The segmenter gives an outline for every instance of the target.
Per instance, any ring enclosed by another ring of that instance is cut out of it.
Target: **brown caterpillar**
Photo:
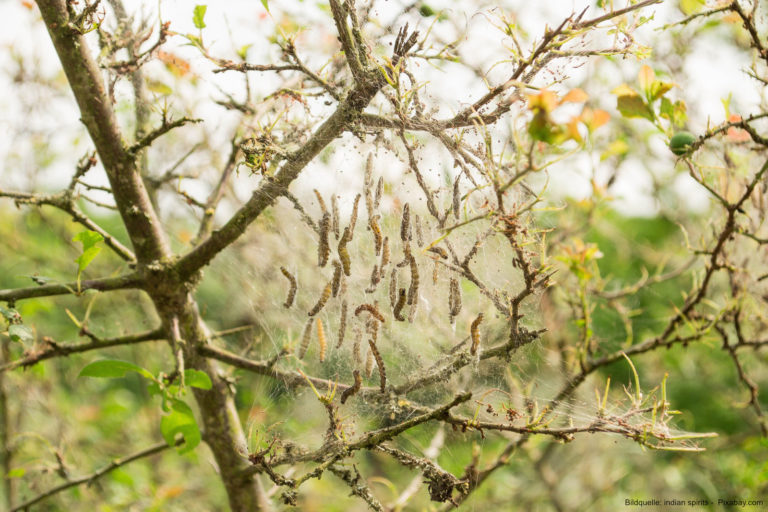
[[[403,242],[404,259],[396,265],[400,268],[407,266],[412,258],[412,254],[410,244],[409,242]]]
[[[313,189],[314,192],[318,200],[319,205],[323,214],[328,213],[328,210],[326,205],[320,193],[317,189]]]
[[[366,378],[370,378],[372,374],[373,367],[374,361],[374,356],[371,350],[369,349],[366,354],[365,372]]]
[[[470,328],[471,344],[470,351],[471,355],[475,355],[479,346],[480,342],[480,337],[479,326],[482,321],[484,316],[481,311],[472,323]]]
[[[373,266],[371,276],[370,282],[370,286],[364,290],[367,293],[374,293],[378,284],[381,279],[380,273],[378,268],[378,264]]]
[[[286,308],[290,308],[294,301],[296,295],[297,289],[297,283],[296,279],[286,268],[281,266],[280,269],[282,273],[289,281],[290,286],[286,300],[283,306]]]
[[[331,295],[332,289],[332,284],[330,281],[325,287],[318,301],[314,306],[308,313],[308,316],[312,317],[316,315],[325,305]]]
[[[457,279],[451,278],[450,282],[449,295],[449,312],[451,323],[453,323],[454,319],[458,316],[462,308],[462,304],[461,293],[459,283]]]
[[[436,285],[438,281],[439,266],[439,262],[435,259],[434,264],[432,277],[433,283],[433,285]]]
[[[340,263],[334,259],[332,263],[334,267],[334,273],[332,279],[332,292],[333,298],[337,296],[340,288],[342,268]]]
[[[405,304],[406,300],[406,292],[405,288],[400,288],[398,298],[396,303],[394,307],[394,316],[397,321],[405,321],[405,319],[402,315],[402,310]]]
[[[452,208],[455,219],[459,221],[460,215],[460,190],[459,183],[461,174],[459,174],[454,182],[453,191],[453,197]]]
[[[379,322],[371,318],[366,323],[366,331],[371,337],[374,343],[377,341],[378,336]]]
[[[418,295],[419,279],[418,268],[415,257],[411,256],[410,261],[411,280],[410,287],[408,293],[408,297],[407,301],[408,305],[413,305],[418,299]]]
[[[342,392],[340,401],[342,405],[351,397],[355,395],[358,391],[359,392],[362,386],[362,378],[360,374],[359,370],[354,370],[353,373],[354,378],[354,382],[353,386],[349,387]]]
[[[377,185],[374,200],[374,208],[377,209],[379,208],[380,202],[382,196],[383,188],[383,177],[380,177],[377,182]]]
[[[344,340],[346,327],[346,321],[348,305],[346,300],[342,301],[340,317],[340,323],[336,348],[340,348],[342,345]]]
[[[318,318],[317,321],[317,333],[319,345],[319,360],[322,364],[325,359],[327,346],[327,342],[325,334],[324,327],[322,319]]]
[[[404,243],[410,241],[412,236],[410,220],[410,210],[409,203],[405,203],[403,209],[401,225],[401,239]]]
[[[334,234],[336,239],[338,240],[340,235],[340,222],[338,204],[337,200],[337,196],[335,194],[331,196],[331,209],[332,213],[331,222],[332,230]]]
[[[312,330],[312,326],[314,319],[310,318],[307,322],[304,329],[302,336],[298,357],[301,359],[303,359],[308,349],[311,339]]]
[[[417,213],[414,218],[415,230],[416,236],[416,240],[419,247],[424,245],[423,235],[420,217]]]
[[[357,307],[355,311],[356,318],[361,312],[366,311],[370,313],[372,317],[377,319],[380,322],[384,323],[385,319],[376,306],[371,304],[362,304]]]
[[[432,252],[436,254],[441,258],[444,259],[448,259],[448,254],[446,250],[441,247],[437,246],[435,246],[428,248],[427,251]]]
[[[372,353],[377,365],[380,378],[380,389],[382,393],[385,391],[386,383],[386,371],[384,365],[383,360],[377,347],[374,340],[369,340],[368,342]]]
[[[347,248],[347,244],[351,239],[351,232],[350,227],[346,227],[338,245],[338,254],[345,275],[350,277],[351,273],[351,259]]]
[[[390,275],[389,290],[390,307],[394,309],[397,299],[397,269],[393,268]]]
[[[359,366],[362,362],[360,350],[361,346],[362,332],[362,328],[355,324],[354,328],[354,332],[355,338],[353,343],[352,352],[353,360],[356,366]]]
[[[361,195],[357,194],[354,201],[351,215],[349,225],[349,240],[352,240],[358,215],[358,208],[359,202]]]
[[[381,259],[380,268],[383,273],[385,268],[389,263],[390,259],[390,254],[389,239],[386,235],[383,240]]]
[[[369,221],[369,225],[372,231],[374,236],[375,246],[375,251],[376,255],[380,255],[383,243],[383,238],[381,230],[378,223],[378,219],[379,215],[373,215]]]
[[[318,247],[318,265],[323,268],[327,263],[330,252],[329,238],[330,222],[330,214],[326,212],[323,214],[319,224],[319,235],[320,237]]]

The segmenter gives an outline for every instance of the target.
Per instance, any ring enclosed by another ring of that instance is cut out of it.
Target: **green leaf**
[[[650,108],[638,94],[621,95],[617,97],[617,108],[623,117],[631,118],[634,117],[641,117],[653,122],[653,114]]]
[[[172,403],[171,412],[161,418],[161,432],[163,437],[170,447],[175,444],[177,435],[181,434],[185,440],[185,444],[179,448],[179,453],[186,453],[194,449],[201,442],[201,434],[191,408],[185,402],[173,398]]]
[[[80,256],[75,261],[78,265],[80,273],[85,269],[101,250],[102,249],[95,245],[103,240],[103,236],[95,232],[86,230],[80,232],[71,239],[76,242],[80,241],[83,246],[83,250]]]
[[[8,332],[9,336],[12,341],[17,342],[26,343],[34,341],[34,335],[31,329],[24,325],[19,324],[9,325]]]
[[[204,19],[207,9],[207,5],[195,5],[193,12],[193,22],[196,28],[201,29],[205,28],[206,26]]]
[[[201,389],[208,390],[212,388],[212,382],[209,376],[204,372],[197,370],[191,369],[187,369],[184,373],[186,385],[197,388]]]
[[[267,12],[271,12],[269,10],[268,0],[261,0],[261,2]]]
[[[6,476],[8,479],[17,478],[23,477],[27,471],[23,468],[17,468],[9,471]]]
[[[6,308],[0,305],[0,314],[4,317],[7,322],[12,323],[20,321],[21,316],[17,310],[13,308]]]
[[[130,362],[118,360],[101,360],[89,364],[81,370],[78,377],[113,378],[119,378],[124,377],[126,373],[132,371],[136,372],[145,377],[151,379],[153,378],[152,374],[147,370]]]

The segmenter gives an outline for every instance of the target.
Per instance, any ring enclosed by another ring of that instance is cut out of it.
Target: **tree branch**
[[[18,300],[32,298],[37,298],[70,294],[78,294],[87,290],[108,291],[124,289],[137,289],[141,288],[145,281],[144,277],[141,273],[136,272],[122,276],[80,281],[79,286],[77,282],[73,282],[62,284],[47,284],[35,287],[0,290],[0,301],[12,302]]]

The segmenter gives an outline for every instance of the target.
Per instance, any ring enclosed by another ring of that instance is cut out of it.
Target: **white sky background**
[[[66,185],[72,172],[71,162],[82,156],[91,144],[86,140],[77,141],[73,149],[72,134],[83,130],[73,101],[51,101],[51,93],[33,84],[22,88],[13,85],[14,52],[40,60],[26,73],[49,77],[60,76],[59,64],[36,10],[27,9],[21,0],[0,1],[0,91],[0,131],[9,135],[0,138],[1,187],[28,189],[33,186],[27,179],[33,169],[46,165],[45,149],[69,156],[38,175],[47,188]],[[663,77],[684,86],[671,94],[688,102],[690,132],[704,132],[709,117],[714,124],[725,120],[721,99],[734,92],[732,111],[744,114],[754,111],[761,100],[754,86],[741,71],[749,66],[748,52],[736,52],[730,44],[718,44],[716,37],[696,39],[693,51],[684,61],[685,76]],[[458,25],[468,24],[467,43],[462,48],[461,57],[472,58],[486,70],[504,54],[488,55],[488,49],[501,49],[499,32],[490,30],[485,15],[491,5],[504,4],[506,12],[514,13],[519,23],[533,38],[543,33],[546,24],[555,25],[573,11],[595,3],[591,0],[464,2],[432,0],[428,3],[436,10],[446,8]],[[214,56],[233,57],[233,49],[248,43],[263,44],[266,34],[272,34],[274,21],[266,16],[260,0],[209,2],[204,37]],[[209,97],[223,98],[216,87],[231,91],[241,98],[242,76],[236,73],[210,74],[211,64],[176,37],[165,48],[188,59],[201,79],[197,86],[180,87],[179,93],[200,97],[192,115],[206,119],[205,131],[214,143],[226,149],[235,117],[212,102]],[[674,157],[666,148],[661,134],[652,143],[653,153],[645,162],[628,159],[611,191],[616,198],[616,207],[627,214],[648,215],[655,211],[654,201],[649,194],[652,181],[649,172],[663,177],[674,173]],[[309,27],[296,42],[300,53],[311,68],[322,64],[334,42],[331,20],[314,8],[315,1],[270,1],[274,19],[281,19],[281,12],[292,13]],[[584,153],[551,170],[550,190],[553,194],[585,197],[591,193],[590,179],[599,154]],[[618,117],[610,90],[624,81],[634,85],[642,62],[629,58],[616,64],[616,76],[589,81],[593,103]],[[192,22],[192,8],[202,1],[162,0],[161,7],[163,19],[172,21],[171,29],[180,33],[197,33]],[[484,85],[463,80],[461,75],[451,72],[449,85],[445,83],[445,73],[435,73],[434,82],[448,96],[467,104],[485,92]],[[664,23],[682,18],[675,1],[668,1],[653,7],[657,18],[636,32],[636,39],[647,45],[664,36],[655,31]],[[707,196],[682,175],[677,178],[681,197],[691,208],[700,209],[708,204]],[[378,0],[374,13],[386,24],[403,3],[392,0]],[[130,12],[142,10],[156,20],[158,1],[123,1]],[[576,84],[594,70],[594,61],[575,69],[562,69]],[[266,55],[255,46],[248,59],[254,63],[277,62],[274,46]],[[280,81],[268,73],[253,73],[253,80],[265,84],[264,91],[269,93]],[[198,197],[205,197],[206,190],[190,184],[188,190]],[[325,30],[311,30],[312,11]],[[506,70],[501,66],[488,76],[500,81]],[[344,155],[337,153],[330,167],[344,165]],[[421,18],[420,30],[425,31],[432,18]],[[31,115],[25,113],[23,105],[37,105]],[[121,92],[131,95],[123,80]],[[248,183],[243,184],[243,196],[248,195]],[[612,129],[610,125],[601,128],[604,134]]]

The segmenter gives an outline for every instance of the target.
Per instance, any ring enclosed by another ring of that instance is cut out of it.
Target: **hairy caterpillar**
[[[433,283],[433,285],[436,285],[438,281],[439,266],[439,262],[435,259],[434,264],[432,277]]]
[[[372,317],[383,323],[385,322],[385,319],[376,306],[371,304],[362,304],[357,307],[355,311],[356,318],[361,312],[366,311],[370,313]]]
[[[380,202],[382,196],[383,186],[383,177],[380,177],[377,182],[376,190],[374,200],[374,208],[377,209],[379,208]]]
[[[330,281],[325,287],[318,301],[314,306],[308,313],[308,316],[312,317],[316,315],[325,305],[331,295],[332,289],[332,284]]]
[[[416,240],[419,247],[423,246],[424,244],[423,234],[422,229],[420,217],[417,213],[414,218],[415,230],[416,236]]]
[[[289,281],[290,286],[286,300],[284,304],[283,304],[285,308],[290,308],[294,301],[296,295],[297,289],[297,283],[296,279],[286,268],[281,266],[280,269],[282,273]]]
[[[365,372],[366,378],[370,378],[372,374],[373,367],[374,361],[374,356],[372,352],[369,347],[369,349],[366,354]]]
[[[408,305],[412,305],[417,301],[418,297],[419,278],[418,269],[415,257],[411,256],[410,261],[411,280],[410,287],[408,293],[408,297],[407,301]]]
[[[459,174],[454,182],[453,189],[453,197],[452,208],[455,219],[459,221],[460,215],[460,189],[459,185],[461,174]]]
[[[311,339],[312,330],[312,326],[314,319],[310,318],[307,322],[303,331],[298,357],[301,359],[303,359],[308,349]]]
[[[330,222],[330,215],[328,212],[324,212],[319,224],[319,233],[320,237],[318,247],[318,265],[323,268],[327,263],[330,252],[329,238]]]
[[[338,245],[338,254],[345,275],[350,277],[351,273],[351,259],[347,248],[347,244],[351,239],[351,231],[350,227],[346,227]]]
[[[366,323],[366,331],[371,337],[375,343],[377,340],[378,336],[379,322],[371,318]]]
[[[373,215],[374,208],[373,197],[371,191],[373,183],[372,182],[373,158],[373,154],[369,154],[366,163],[364,175],[364,185],[366,208],[369,220]]]
[[[394,309],[397,299],[397,269],[393,268],[390,275],[389,290],[390,307]]]
[[[361,195],[357,194],[354,201],[350,219],[349,226],[349,240],[352,240],[358,215],[358,208],[359,202]]]
[[[396,265],[400,268],[407,266],[412,258],[413,258],[411,250],[410,243],[408,242],[403,242],[404,259]]]
[[[365,289],[365,293],[374,293],[378,284],[381,279],[380,272],[377,265],[375,264],[372,270],[370,282],[371,283],[369,287]]]
[[[326,354],[327,344],[324,327],[322,319],[318,318],[317,321],[317,332],[319,347],[319,360],[322,364],[324,362]]]
[[[338,240],[340,235],[340,222],[338,204],[337,200],[337,196],[335,194],[331,196],[331,209],[332,213],[331,222],[332,230],[334,234],[336,239]]]
[[[412,236],[410,220],[410,210],[409,203],[405,203],[403,209],[401,225],[401,239],[404,243],[410,241]]]
[[[374,340],[370,339],[368,340],[369,346],[377,365],[380,378],[380,389],[382,393],[385,391],[386,383],[386,372],[383,360]]]
[[[380,268],[383,273],[385,268],[389,263],[390,259],[390,254],[389,239],[386,235],[383,240],[381,259]]]
[[[323,214],[328,213],[328,210],[326,205],[320,193],[317,189],[313,189],[314,192],[318,200],[319,205]]]
[[[336,348],[340,348],[342,345],[344,340],[346,327],[346,321],[348,305],[346,300],[342,301],[340,317],[340,323]]]
[[[394,316],[397,321],[405,321],[405,319],[401,313],[406,301],[406,292],[405,288],[400,288],[398,298],[396,303],[394,307]]]
[[[370,217],[369,224],[374,236],[375,246],[375,252],[378,256],[381,252],[383,241],[382,233],[378,223],[379,214]]]
[[[434,246],[427,249],[430,252],[437,254],[440,258],[444,259],[448,259],[448,254],[446,250],[441,247],[437,246]]]
[[[476,355],[480,342],[479,324],[483,321],[484,314],[481,311],[472,323],[470,328],[471,344],[470,351],[471,355]]]
[[[451,278],[450,282],[449,297],[449,312],[451,323],[453,323],[454,319],[458,316],[462,308],[462,304],[461,293],[459,283],[457,279]]]
[[[361,354],[360,352],[362,335],[363,335],[361,326],[355,325],[354,328],[354,334],[355,338],[353,343],[352,352],[353,360],[356,366],[358,366],[362,363]]]
[[[354,380],[354,384],[346,389],[342,392],[340,401],[342,405],[351,397],[361,390],[362,382],[362,378],[358,369],[353,371]]]
[[[337,296],[340,288],[341,280],[341,275],[342,269],[341,265],[338,261],[334,259],[332,263],[334,267],[334,273],[332,279],[332,293],[333,297]]]

